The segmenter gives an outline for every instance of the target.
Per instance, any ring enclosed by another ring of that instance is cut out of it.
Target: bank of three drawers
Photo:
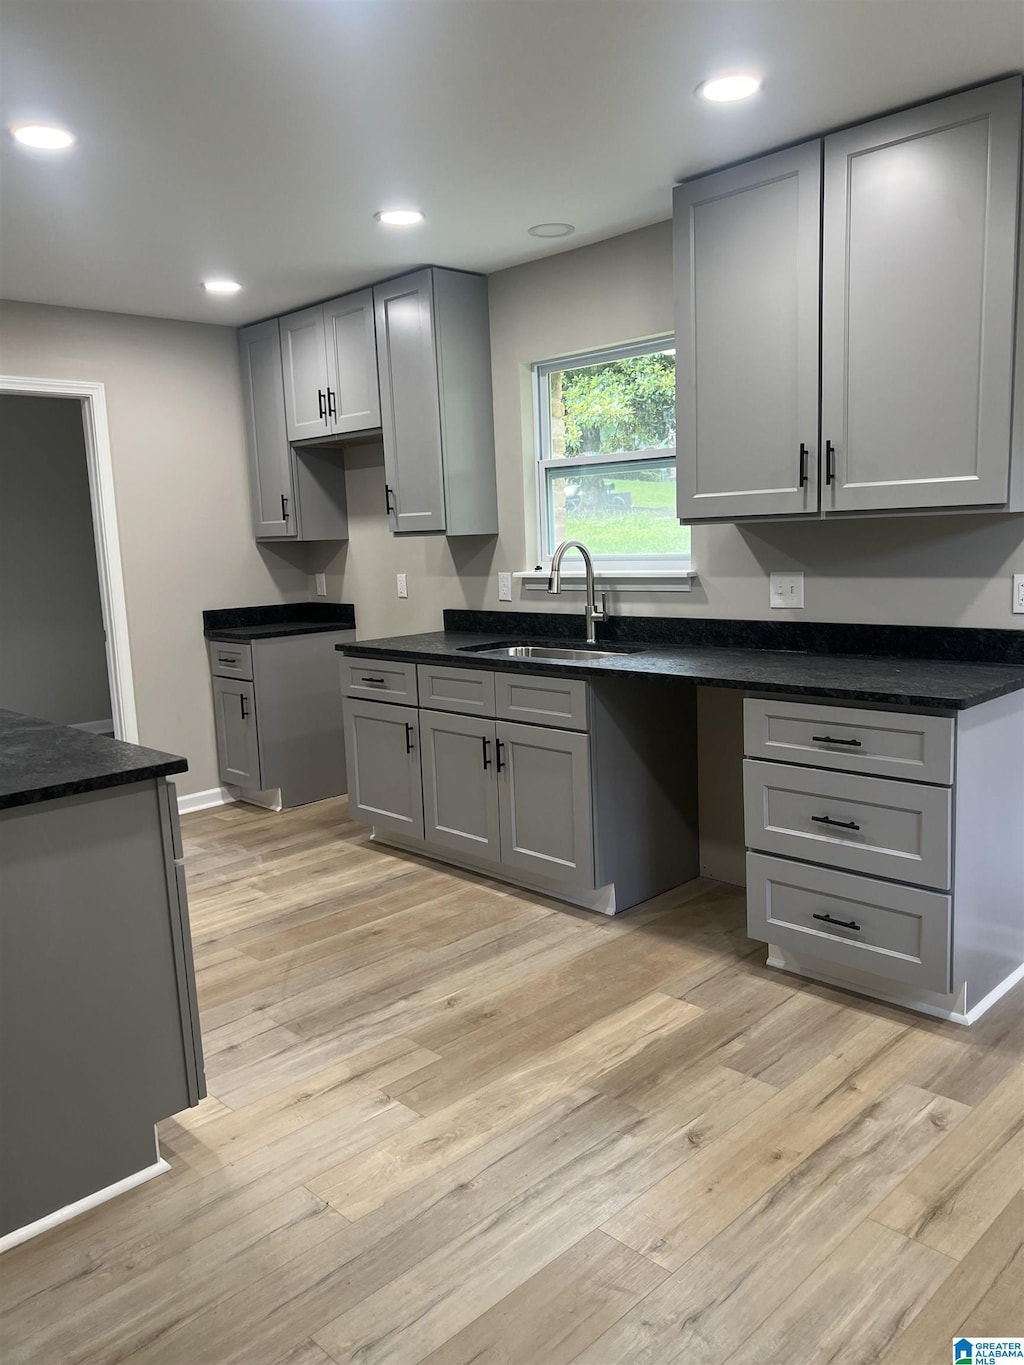
[[[951,990],[955,720],[947,716],[748,698],[744,704],[744,802],[747,856],[748,928],[751,936],[829,965],[839,976],[845,968],[942,994]]]

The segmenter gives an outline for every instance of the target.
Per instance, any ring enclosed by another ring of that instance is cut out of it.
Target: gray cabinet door
[[[496,766],[495,725],[493,721],[443,712],[419,711],[422,763],[425,840],[475,857],[499,861],[500,851]]]
[[[374,288],[382,431],[390,524],[396,532],[445,531],[445,513],[437,358],[433,321],[432,272],[427,269]]]
[[[822,441],[835,472],[823,490],[826,512],[1000,504],[1008,498],[1017,203],[1020,155],[1021,81],[1015,77],[833,135],[826,139],[822,303]]]
[[[350,814],[380,828],[392,830],[419,839],[423,839],[423,803],[420,764],[418,712],[408,707],[346,698],[344,702],[346,749]]]
[[[241,374],[255,534],[257,538],[296,536],[290,448],[285,425],[284,396],[279,328],[277,318],[241,330],[239,334]]]
[[[677,377],[677,481],[679,518],[684,522],[817,512],[818,506],[818,383],[821,142],[816,141],[676,187],[674,199]]]
[[[287,436],[290,442],[329,435],[327,346],[323,306],[319,304],[279,319],[280,328]]]
[[[254,686],[251,682],[232,678],[214,677],[212,681],[215,707],[215,723],[220,777],[224,783],[254,790],[262,789],[259,758]]]
[[[503,864],[524,873],[564,882],[577,887],[594,888],[594,864],[592,802],[588,735],[504,722],[496,723],[501,854]]]
[[[380,407],[375,332],[373,290],[367,289],[323,304],[328,361],[327,394],[330,431],[335,435],[374,429],[380,426]]]

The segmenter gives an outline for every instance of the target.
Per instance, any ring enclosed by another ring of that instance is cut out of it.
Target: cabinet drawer
[[[455,668],[422,664],[417,666],[419,705],[423,708],[456,712],[468,715],[493,717],[495,713],[495,694],[494,673],[483,670]]]
[[[231,644],[214,639],[207,641],[212,676],[234,677],[252,681],[253,677],[251,645],[247,644]]]
[[[862,873],[947,890],[951,881],[951,789],[746,759],[744,763],[744,802],[747,849],[794,857]]]
[[[588,720],[587,701],[588,689],[585,681],[537,675],[506,673],[495,673],[495,692],[496,714],[499,718],[580,730],[587,730]]]
[[[745,752],[748,756],[908,780],[949,785],[953,782],[954,720],[947,717],[748,698],[744,703]]]
[[[374,697],[383,701],[412,706],[417,705],[416,664],[388,660],[359,658],[342,656],[342,687],[344,695],[352,697]]]
[[[747,857],[747,899],[749,936],[838,964],[929,990],[947,992],[950,988],[950,897],[912,887],[895,885],[845,873],[751,853]]]

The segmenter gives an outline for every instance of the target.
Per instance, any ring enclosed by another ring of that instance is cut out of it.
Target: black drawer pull
[[[842,738],[833,737],[828,735],[812,735],[812,741],[819,743],[826,743],[846,746],[851,747],[863,747],[862,742],[856,739]]]
[[[860,932],[861,926],[853,921],[842,921],[834,918],[828,914],[813,913],[812,917],[817,920],[833,925]]]
[[[360,680],[364,683],[379,685],[384,685],[386,680],[382,677],[363,676]]]
[[[483,767],[486,771],[491,765],[491,761],[489,751],[489,740],[484,736],[482,736],[483,763]]]
[[[406,740],[406,753],[412,753],[414,749],[413,740],[414,728],[411,723],[405,722]]]
[[[238,666],[239,662],[239,658],[236,656],[228,656],[218,655],[218,663],[225,666]]]
[[[811,821],[834,827],[858,831],[860,830],[860,825],[853,821],[839,821],[827,816],[812,816]]]

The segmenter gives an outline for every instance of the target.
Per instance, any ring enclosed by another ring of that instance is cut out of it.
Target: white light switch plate
[[[396,575],[397,587],[397,595],[399,599],[404,599],[408,597],[408,592],[407,575],[404,573],[399,573]]]
[[[1012,609],[1015,614],[1024,614],[1024,573],[1013,574],[1013,596]]]
[[[804,608],[804,573],[800,571],[788,573],[770,573],[770,608]]]
[[[510,572],[498,572],[498,601],[512,602],[512,576]]]

